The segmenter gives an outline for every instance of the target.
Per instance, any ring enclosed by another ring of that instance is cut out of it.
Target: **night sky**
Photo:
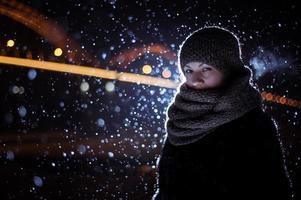
[[[0,64],[0,167],[0,183],[1,199],[150,199],[155,190],[156,160],[160,152],[165,133],[164,126],[166,109],[176,91],[175,89],[119,81],[115,80]],[[149,75],[155,77],[162,77],[162,69],[171,70],[170,80],[179,81],[179,73],[176,60],[170,60],[160,54],[146,53],[126,64],[110,64],[110,60],[124,52],[155,44],[159,44],[167,48],[176,55],[180,45],[191,32],[206,25],[216,25],[229,29],[240,38],[243,62],[253,70],[255,81],[260,90],[301,101],[300,50],[300,6],[291,1],[270,2],[264,1],[253,1],[237,3],[233,1],[150,1],[129,1],[109,0],[105,1],[87,0],[43,1],[22,1],[22,6],[38,13],[46,21],[51,21],[72,40],[80,53],[76,55],[76,60],[70,60],[65,51],[60,57],[53,56],[53,51],[59,47],[36,31],[4,14],[2,8],[14,7],[19,1],[0,1],[0,55],[73,64],[139,74],[143,74],[142,67],[147,64],[153,67]],[[301,188],[301,141],[300,108],[264,101],[266,110],[277,121],[280,135],[286,154],[288,168],[297,197]],[[6,46],[9,39],[15,42],[13,47]],[[107,90],[114,87],[113,91]]]

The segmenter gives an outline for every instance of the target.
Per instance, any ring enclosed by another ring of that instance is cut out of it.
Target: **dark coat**
[[[160,200],[219,199],[238,199],[242,200],[249,199],[255,200],[264,199],[274,199],[285,200],[290,199],[290,193],[289,180],[284,165],[283,153],[277,136],[278,130],[270,116],[259,107],[250,111],[241,117],[219,127],[215,131],[194,143],[182,146],[174,146],[166,140],[160,155],[158,165],[158,188],[155,200]]]

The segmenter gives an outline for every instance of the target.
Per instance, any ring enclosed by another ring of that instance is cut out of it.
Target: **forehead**
[[[186,67],[190,68],[189,67],[191,68],[200,67],[200,68],[205,67],[214,67],[210,65],[203,62],[188,62],[190,63],[185,64],[184,69]]]

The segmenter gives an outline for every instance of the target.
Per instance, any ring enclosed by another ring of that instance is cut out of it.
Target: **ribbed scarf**
[[[177,92],[172,102],[167,109],[167,115],[165,125],[165,129],[167,132],[167,138],[174,146],[183,145],[195,142],[212,132],[220,126],[242,116],[247,112],[256,107],[262,105],[262,99],[260,93],[251,85],[250,81],[251,71],[246,68],[246,73],[232,81],[227,87],[208,89],[198,90],[187,87],[184,81],[178,88]]]

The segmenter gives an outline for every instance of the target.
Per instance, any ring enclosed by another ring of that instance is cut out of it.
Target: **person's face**
[[[190,62],[185,65],[183,69],[186,80],[185,84],[189,87],[196,89],[203,89],[214,88],[218,87],[222,85],[223,77],[223,73],[218,70],[212,66],[209,65],[201,62]]]

